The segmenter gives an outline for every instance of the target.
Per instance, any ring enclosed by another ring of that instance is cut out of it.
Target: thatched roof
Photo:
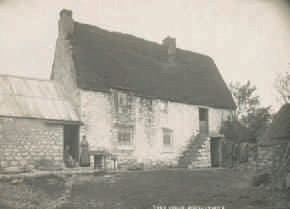
[[[2,75],[0,77],[0,116],[9,117],[34,118],[51,120],[70,121],[79,121],[79,119],[71,104],[64,98],[63,93],[60,87],[54,81],[33,79],[14,76]]]
[[[131,35],[107,31],[95,26],[74,22],[74,31],[71,37],[74,63],[76,70],[78,88],[96,91],[107,91],[115,88],[120,89],[124,89],[135,92],[137,96],[155,98],[189,104],[209,106],[219,108],[232,109],[236,109],[231,93],[227,87],[212,58],[207,56],[180,49],[177,49],[175,63],[168,63],[168,54],[167,47],[163,45],[145,40]]]

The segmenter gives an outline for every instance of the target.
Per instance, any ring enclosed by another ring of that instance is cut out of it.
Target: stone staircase
[[[178,166],[182,168],[194,168],[205,167],[209,167],[211,166],[210,151],[210,141],[208,136],[199,134],[199,135],[191,137],[191,138],[185,147],[180,157],[179,156]]]

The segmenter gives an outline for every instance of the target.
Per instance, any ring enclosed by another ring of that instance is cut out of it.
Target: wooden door
[[[221,162],[220,155],[220,146],[219,139],[213,138],[211,140],[211,161],[212,167],[219,167],[220,165],[220,160]]]

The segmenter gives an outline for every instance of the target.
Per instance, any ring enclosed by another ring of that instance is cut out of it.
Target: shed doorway
[[[64,125],[64,155],[67,151],[68,152],[75,162],[79,162],[79,125]]]

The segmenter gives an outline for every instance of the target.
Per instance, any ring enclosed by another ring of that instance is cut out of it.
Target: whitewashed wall
[[[168,114],[160,110],[160,104],[159,100],[153,100],[153,110],[154,114],[152,128],[146,128],[144,124],[144,113],[141,112],[140,98],[136,98],[136,102],[135,109],[136,113],[135,134],[134,139],[135,143],[132,145],[117,145],[117,134],[112,132],[113,125],[112,118],[112,110],[111,97],[110,93],[105,93],[82,90],[80,93],[81,97],[81,118],[85,125],[81,127],[81,136],[85,134],[90,145],[90,149],[107,149],[116,154],[125,152],[130,153],[131,157],[141,162],[148,160],[156,161],[161,160],[167,161],[177,159],[180,153],[181,153],[193,134],[199,130],[199,123],[198,106],[187,105],[178,103],[169,102],[168,107]],[[226,110],[209,108],[209,118],[210,136],[218,136],[221,124],[221,122],[231,115],[230,111]],[[163,145],[163,128],[173,129],[174,141],[172,146],[167,146]],[[151,133],[151,137],[148,137],[144,132]]]
[[[194,130],[198,130],[198,121],[197,123],[198,115],[198,109],[193,106],[176,103],[168,103],[168,113],[166,113],[159,111],[156,112],[157,116],[160,120],[156,127],[156,133],[154,141],[156,142],[152,150],[152,158],[155,160],[159,159],[164,160],[175,159],[183,149],[184,145],[189,141],[194,131]],[[168,128],[173,130],[173,134],[174,138],[172,146],[163,145],[163,133],[162,128]]]
[[[111,149],[111,123],[110,104],[108,99],[109,95],[104,93],[98,92],[86,91],[82,90],[80,93],[81,97],[81,119],[84,124],[81,128],[80,133],[81,137],[85,135],[90,145],[90,149],[95,150],[106,148],[107,149]]]

